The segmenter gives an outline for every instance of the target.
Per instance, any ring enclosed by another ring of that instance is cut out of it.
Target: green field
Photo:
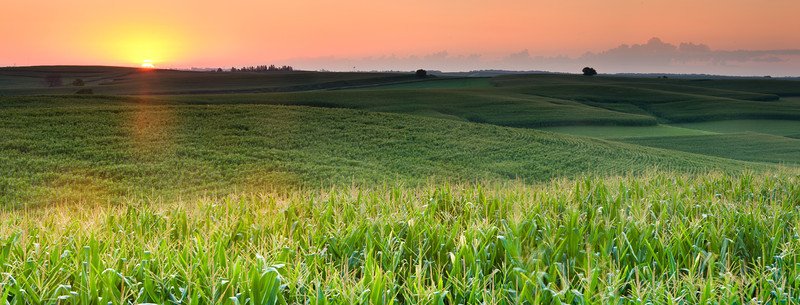
[[[719,133],[731,133],[754,132],[775,135],[798,138],[800,135],[800,121],[782,120],[728,120],[726,121],[715,121],[695,123],[677,124],[675,126],[693,129],[702,130]]]
[[[657,119],[643,115],[619,112],[596,107],[591,107],[578,102],[538,97],[533,97],[509,92],[487,89],[361,89],[349,90],[264,94],[160,96],[158,100],[183,104],[220,104],[218,103],[293,105],[312,106],[328,108],[345,108],[383,112],[412,114],[514,127],[558,126],[580,124],[619,125],[655,125]]]
[[[744,168],[759,169],[760,165],[538,131],[416,116],[343,109],[245,104],[199,105],[153,104],[133,97],[101,98],[20,97],[0,99],[0,132],[1,188],[4,205],[31,203],[56,203],[76,201],[119,201],[123,198],[191,196],[208,192],[214,194],[255,187],[315,186],[354,183],[377,183],[397,180],[416,183],[432,179],[460,181],[510,179],[545,181],[553,178],[586,174],[617,174],[642,171],[656,167],[687,172],[708,169],[734,170]]]
[[[796,139],[771,135],[755,133],[736,133],[730,134],[690,136],[674,136],[627,139],[623,142],[647,146],[664,148],[732,159],[750,161],[800,164],[800,139]]]
[[[385,89],[468,89],[489,88],[493,87],[492,80],[491,78],[476,77],[474,78],[447,78],[425,81],[418,81],[406,83],[382,85],[376,86],[374,88]]]
[[[57,66],[0,68],[0,304],[38,304],[793,304],[800,303],[800,213],[800,80],[698,77],[694,79],[563,75],[513,75],[488,78],[438,77],[416,78],[412,73],[254,72],[198,72],[102,67]],[[47,87],[43,78],[56,73],[63,79],[63,86]],[[76,77],[85,80],[85,86],[70,85]]]
[[[685,127],[687,128],[665,125],[658,125],[654,126],[569,126],[536,128],[539,130],[551,131],[553,132],[591,137],[607,139],[630,138],[648,137],[685,136],[714,134],[716,132],[707,131],[696,128]]]
[[[20,67],[0,69],[0,95],[70,94],[85,88],[92,89],[95,94],[110,95],[114,94],[133,95],[209,93],[268,92],[295,91],[353,87],[381,84],[413,81],[417,80],[414,76],[394,73],[324,73],[300,71],[296,72],[278,72],[266,73],[244,72],[231,73],[223,72],[199,72],[164,70],[143,70],[132,68],[92,67]],[[60,76],[64,86],[50,88],[44,84],[44,77],[55,74]],[[79,78],[86,84],[79,87],[71,86],[72,81]]]
[[[12,303],[37,303],[280,304],[382,304],[401,303],[450,304],[503,303],[548,304],[668,304],[676,299],[691,304],[742,304],[754,299],[781,304],[796,302],[799,288],[797,265],[800,260],[797,235],[800,214],[795,211],[800,192],[798,175],[745,175],[734,178],[723,175],[684,176],[666,173],[626,178],[583,179],[573,182],[561,180],[537,186],[516,183],[451,185],[441,184],[411,188],[387,186],[351,187],[287,193],[243,193],[216,200],[202,200],[156,205],[138,201],[116,206],[66,205],[0,213],[0,261],[3,274],[2,295]]]

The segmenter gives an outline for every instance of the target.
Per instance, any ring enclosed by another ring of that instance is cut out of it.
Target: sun
[[[151,69],[155,68],[155,67],[152,61],[152,60],[147,59],[149,60],[144,60],[142,64],[141,63],[141,67],[147,69]]]

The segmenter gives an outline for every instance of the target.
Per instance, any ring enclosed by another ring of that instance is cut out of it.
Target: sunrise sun
[[[155,67],[152,61],[152,60],[147,59],[149,60],[144,60],[142,64],[141,65],[142,68],[149,69],[155,68]]]

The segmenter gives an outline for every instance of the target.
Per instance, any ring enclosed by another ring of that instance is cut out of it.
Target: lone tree
[[[417,69],[415,73],[416,77],[421,78],[423,78],[427,77],[427,71],[423,69]]]
[[[45,77],[45,83],[50,87],[58,87],[63,85],[62,76],[59,74],[50,74],[46,76]]]
[[[582,69],[583,75],[588,76],[593,76],[598,74],[596,70],[594,68],[588,67],[586,67]]]
[[[82,79],[78,78],[76,79],[72,82],[73,87],[74,86],[84,86],[85,84],[85,83]]]

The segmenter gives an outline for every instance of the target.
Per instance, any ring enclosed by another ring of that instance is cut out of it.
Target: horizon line
[[[193,67],[185,68],[167,67],[145,68],[138,66],[96,65],[92,64],[85,65],[63,64],[40,64],[42,65],[4,66],[0,66],[0,69],[19,68],[47,68],[64,67],[87,68],[91,67],[96,68],[118,68],[155,71],[206,72],[225,73],[233,73],[229,70],[221,67]],[[693,76],[704,77],[758,78],[781,78],[785,79],[800,78],[800,75],[781,75],[729,74],[695,73],[655,72],[625,72],[603,73],[601,72],[597,75],[612,76],[635,76],[639,75],[644,76],[682,76],[689,77]],[[498,69],[456,70],[444,71],[446,70],[418,68],[431,72],[443,74],[458,74],[469,73],[490,72],[512,74],[541,74],[564,75],[582,75],[578,72],[569,72],[542,70],[520,70]],[[234,73],[281,73],[304,72],[331,73],[412,73],[416,70],[332,70],[319,68],[315,70],[303,69],[296,69],[293,71],[277,71],[261,72],[239,71]],[[249,67],[253,65],[241,66],[242,67]],[[222,69],[222,72],[217,72],[218,69]]]

